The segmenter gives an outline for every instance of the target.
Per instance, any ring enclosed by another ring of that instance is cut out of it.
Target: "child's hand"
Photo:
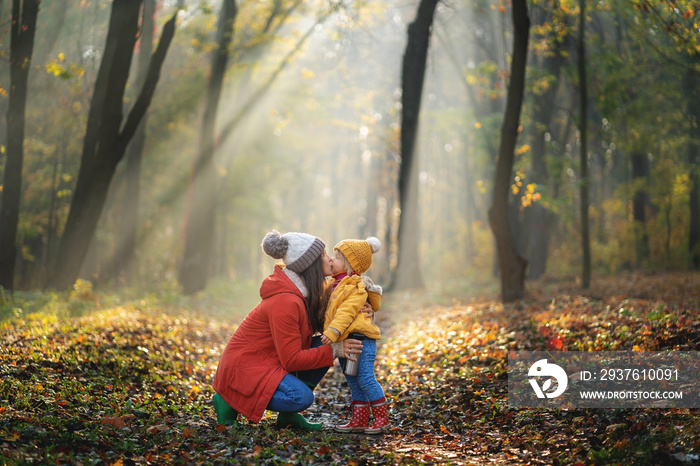
[[[369,319],[372,324],[374,324],[375,312],[371,305],[367,302],[366,304],[365,302],[365,307],[360,311],[365,317]]]
[[[330,344],[332,343],[330,339],[325,335],[321,335],[321,340],[323,344]]]

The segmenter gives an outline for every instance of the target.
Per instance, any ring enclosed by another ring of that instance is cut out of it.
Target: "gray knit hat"
[[[263,251],[268,255],[275,259],[282,259],[285,265],[291,270],[297,273],[300,273],[307,269],[325,250],[325,244],[320,238],[304,233],[289,232],[283,235],[274,230],[267,234],[263,240],[262,245]]]

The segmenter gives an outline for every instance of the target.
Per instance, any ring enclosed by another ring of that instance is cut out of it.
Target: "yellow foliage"
[[[79,299],[84,300],[92,299],[94,297],[93,288],[93,284],[89,280],[77,279],[70,294],[70,298],[75,299],[75,298]]]
[[[479,122],[476,122],[474,125],[476,129],[480,129],[482,126],[483,125]]]
[[[79,76],[83,76],[85,71],[83,66],[81,66],[79,67],[74,64],[71,64],[71,72],[75,75]]]
[[[315,75],[313,71],[306,68],[303,68],[302,71],[302,75],[303,79],[311,79],[315,77]]]
[[[517,155],[522,155],[530,150],[531,147],[529,145],[525,144],[521,146],[516,150]]]
[[[49,63],[45,66],[47,73],[52,74],[55,76],[59,76],[61,74],[65,72],[65,68],[57,63],[53,62]]]
[[[35,257],[31,252],[31,249],[26,245],[22,245],[21,250],[23,259],[29,262],[34,262],[36,258]]]

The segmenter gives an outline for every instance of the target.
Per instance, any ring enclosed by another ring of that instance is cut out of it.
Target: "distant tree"
[[[586,289],[590,286],[591,268],[589,216],[589,181],[588,177],[587,128],[587,89],[585,47],[585,0],[580,0],[579,35],[577,44],[580,109],[580,191],[581,230],[582,258],[582,287]]]
[[[41,35],[37,38],[36,51],[36,57],[38,62],[43,64],[48,58],[58,42],[59,37],[65,24],[68,13],[70,9],[70,0],[53,0],[43,2],[42,7],[42,21],[44,24],[40,25]]]
[[[17,231],[22,193],[22,169],[24,154],[25,116],[28,87],[28,79],[32,57],[40,0],[14,0],[12,4],[12,20],[10,38],[10,92],[7,116],[7,156],[4,175],[2,202],[0,209],[0,287],[14,290],[14,275],[17,252],[16,247]]]
[[[153,55],[144,86],[125,120],[123,116],[123,100],[138,30],[142,0],[113,0],[108,35],[96,81],[88,118],[80,169],[67,220],[49,286],[58,289],[65,289],[73,285],[77,277],[98,223],[116,167],[123,157],[128,144],[134,135],[142,118],[149,106],[159,78],[161,68],[175,31],[176,14],[165,24],[159,44]]]
[[[147,113],[143,118],[133,138],[129,144],[125,157],[126,161],[126,168],[123,203],[117,248],[117,252],[114,259],[114,270],[110,274],[112,278],[122,279],[126,285],[131,281],[136,248],[139,209],[142,154],[146,139],[146,133]],[[154,40],[153,34],[156,5],[155,0],[144,0],[141,33],[139,37],[138,73],[134,87],[137,93],[143,86],[146,79],[151,57]]]
[[[696,0],[642,0],[634,5],[649,23],[642,23],[648,38],[654,44],[653,51],[662,55],[666,62],[674,66],[681,65],[683,71],[681,84],[686,112],[688,128],[688,140],[687,147],[690,184],[689,189],[689,218],[688,249],[692,266],[696,269],[700,269],[700,90],[700,37],[697,33],[697,24],[700,13]],[[664,44],[657,44],[660,39],[670,39],[674,47],[670,48]]]
[[[495,175],[491,207],[488,212],[490,225],[496,241],[501,279],[501,295],[503,302],[511,302],[522,298],[524,294],[524,282],[527,260],[518,254],[508,218],[508,199],[511,188],[512,172],[516,142],[519,131],[519,121],[523,101],[530,21],[528,15],[526,0],[513,0],[512,5],[512,14],[514,27],[513,50],[505,114],[501,130],[501,140]]]
[[[215,145],[216,116],[222,91],[223,81],[230,53],[229,49],[234,31],[234,24],[238,9],[235,0],[224,0],[219,20],[217,46],[213,52],[204,112],[199,139],[198,151],[192,172],[189,188],[188,208],[185,221],[185,249],[178,276],[179,282],[186,294],[192,294],[204,289],[211,273],[211,254],[213,250],[214,234],[214,225],[216,213],[217,175],[214,163]]]
[[[689,126],[688,161],[690,169],[690,202],[689,206],[690,214],[688,250],[690,254],[692,266],[696,269],[700,269],[700,72],[692,69],[687,68],[683,89],[688,101]]]
[[[534,4],[531,10],[533,17],[533,31],[538,25],[540,30],[547,31],[541,39],[544,43],[543,50],[535,51],[533,68],[540,73],[540,84],[532,94],[532,124],[531,134],[532,172],[527,181],[537,184],[537,191],[553,193],[547,161],[547,149],[546,136],[552,132],[551,125],[556,106],[562,70],[566,62],[566,53],[570,42],[568,34],[562,36],[561,30],[567,30],[569,15],[563,12],[559,0],[545,0]],[[549,254],[549,245],[557,215],[551,209],[544,206],[542,202],[535,202],[525,211],[525,219],[528,236],[527,256],[528,260],[528,279],[538,279],[545,273]]]
[[[636,267],[640,267],[649,262],[650,254],[649,237],[647,229],[647,217],[646,212],[650,203],[648,191],[650,165],[647,153],[641,147],[631,152],[632,182],[633,189],[632,202],[632,210],[634,226],[635,254],[635,263]]]
[[[403,59],[402,78],[401,157],[398,185],[401,212],[398,233],[398,259],[391,287],[395,289],[403,289],[422,288],[424,284],[421,269],[419,253],[418,180],[418,165],[415,160],[415,145],[417,137],[420,109],[427,57],[434,15],[438,0],[421,0],[415,19],[408,27],[408,39]]]

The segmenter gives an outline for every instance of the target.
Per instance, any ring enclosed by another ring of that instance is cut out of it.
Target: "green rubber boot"
[[[217,419],[217,422],[220,424],[230,426],[238,426],[239,424],[237,420],[238,412],[231,408],[217,392],[213,397],[213,404]]]
[[[285,413],[279,412],[277,419],[277,426],[281,428],[290,427],[294,427],[306,431],[318,431],[322,429],[323,425],[320,423],[311,423],[307,420],[299,413]]]

